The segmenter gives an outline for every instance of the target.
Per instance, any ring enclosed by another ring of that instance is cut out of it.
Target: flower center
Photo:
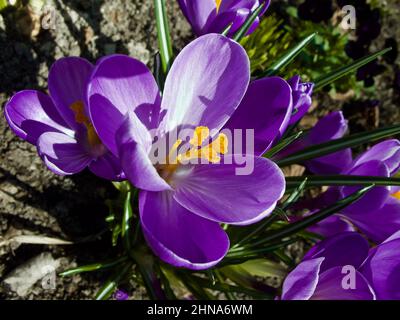
[[[400,200],[400,191],[398,191],[392,194],[390,195],[393,197],[399,200]]]
[[[100,145],[102,144],[92,124],[89,119],[86,115],[84,111],[84,105],[82,101],[77,101],[72,104],[71,105],[70,107],[73,111],[75,115],[75,120],[78,124],[82,124],[86,127],[87,131],[87,136],[88,142],[91,147],[95,147]]]
[[[218,164],[221,160],[221,155],[228,153],[228,139],[225,134],[221,133],[210,143],[204,146],[202,145],[210,136],[210,131],[208,127],[200,126],[195,128],[193,136],[189,141],[190,147],[186,152],[179,154],[178,149],[183,143],[182,139],[178,139],[171,148],[166,161],[167,164],[161,167],[163,173],[162,175],[167,181],[178,168],[182,164],[187,164],[192,162],[192,160],[205,159],[209,163]]]

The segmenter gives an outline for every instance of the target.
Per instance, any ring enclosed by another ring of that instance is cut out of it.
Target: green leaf
[[[133,215],[131,201],[131,191],[130,191],[126,193],[126,196],[124,204],[124,211],[122,219],[121,231],[121,235],[124,246],[126,251],[129,253],[131,252],[131,246],[132,248],[131,242],[134,237],[132,230],[133,220]]]
[[[165,74],[167,74],[172,62],[173,54],[169,29],[165,3],[165,0],[154,0],[155,12],[156,21],[158,37],[159,49],[163,70]]]
[[[255,246],[262,245],[266,243],[279,240],[293,235],[325,219],[334,214],[339,212],[365,195],[369,191],[375,186],[371,185],[360,190],[341,200],[330,206],[295,223],[290,224],[282,228],[275,231],[269,235],[259,241],[252,243]]]
[[[245,37],[247,33],[250,29],[252,25],[261,12],[265,6],[265,2],[264,2],[258,6],[257,9],[254,10],[251,15],[249,15],[244,23],[241,27],[235,34],[232,39],[238,42],[244,37]]]
[[[260,77],[268,77],[276,74],[281,70],[291,63],[302,51],[315,37],[317,33],[312,33],[296,45],[290,49],[281,57],[267,70],[263,73],[262,73]]]
[[[267,158],[271,158],[279,152],[284,149],[296,140],[300,138],[304,133],[303,131],[299,131],[288,137],[284,139],[283,139],[276,145],[263,154],[263,157]]]
[[[0,11],[7,7],[9,5],[7,0],[0,0]]]
[[[234,23],[230,23],[221,33],[222,35],[227,36],[233,24]]]
[[[315,91],[324,87],[354,71],[376,59],[381,56],[393,49],[391,48],[387,48],[377,52],[369,55],[359,59],[352,63],[331,72],[326,75],[322,76],[315,81],[315,85],[314,90]]]
[[[303,179],[292,193],[282,204],[282,210],[284,210],[288,208],[293,204],[297,202],[297,201],[300,197],[306,186],[307,185],[308,177],[300,177]]]
[[[70,276],[76,274],[101,270],[108,269],[128,260],[128,257],[125,256],[111,261],[106,262],[102,262],[88,265],[86,265],[75,268],[70,269],[60,273],[59,275],[62,277]]]
[[[400,125],[391,126],[377,129],[372,131],[355,134],[339,139],[334,140],[324,143],[316,145],[311,146],[293,154],[288,156],[281,160],[277,160],[276,163],[281,167],[304,162],[304,161],[324,156],[344,149],[349,148],[355,147],[365,143],[369,143],[378,140],[388,137],[393,136],[400,134]]]
[[[96,300],[106,300],[110,298],[115,291],[117,287],[127,274],[130,270],[132,266],[132,263],[128,262],[121,268],[116,270],[114,274],[108,279],[104,285],[100,288],[95,297]]]
[[[342,175],[330,175],[326,176],[288,177],[286,177],[286,184],[288,188],[297,187],[307,178],[307,187],[337,186],[356,186],[369,185],[373,184],[381,186],[400,186],[400,178],[392,178],[372,176],[364,176]]]

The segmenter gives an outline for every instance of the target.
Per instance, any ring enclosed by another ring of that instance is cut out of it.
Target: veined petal
[[[359,234],[355,232],[345,232],[326,239],[318,243],[310,249],[304,257],[303,261],[317,258],[324,257],[324,261],[321,266],[321,272],[325,271],[331,268],[339,266],[350,265],[357,269],[364,261],[368,255],[369,247],[368,241]]]
[[[283,195],[285,190],[285,180],[282,172],[276,164],[264,158],[254,158],[247,155],[247,165],[254,164],[253,171],[249,165],[245,174],[239,175],[237,169],[241,167],[236,164],[211,164],[205,165],[199,164],[183,170],[190,170],[185,173],[179,172],[174,182],[175,193],[174,198],[183,206],[190,211],[202,217],[218,222],[239,225],[246,225],[257,222],[270,214],[275,208],[277,203]]]
[[[375,294],[368,281],[359,271],[355,270],[354,279],[355,288],[343,288],[343,281],[346,273],[342,273],[343,269],[342,265],[328,270],[320,274],[317,286],[311,300],[376,300]]]
[[[37,142],[37,146],[39,154],[49,169],[59,175],[68,175],[77,173],[83,170],[93,159],[87,152],[84,147],[78,143],[76,139],[62,133],[56,132],[46,132],[40,136]]]
[[[282,135],[286,129],[292,113],[292,94],[291,89],[287,82],[281,78],[277,77],[270,77],[251,82],[245,96],[237,109],[225,126],[225,128],[232,130],[237,129],[242,129],[243,131],[247,129],[253,129],[255,139],[254,144],[255,155],[262,155],[274,141]]]
[[[245,51],[239,44],[221,35],[215,34],[208,34],[195,40],[183,49],[174,62],[166,80],[162,102],[161,111],[165,115],[160,125],[161,134],[170,132],[182,126],[186,128],[194,128],[200,126],[205,126],[212,130],[220,130],[238,106],[247,89],[250,77],[249,60]]]
[[[173,198],[171,192],[166,191],[164,192],[141,192],[139,199],[139,207],[141,222],[145,237],[148,243],[155,253],[164,261],[177,267],[183,267],[196,270],[207,269],[217,264],[225,255],[229,248],[229,239],[219,224],[202,218],[191,213],[176,202]]]
[[[103,155],[92,161],[89,166],[90,171],[96,175],[103,178],[108,180],[119,181],[126,179],[125,175],[122,169],[119,159],[110,152],[108,152]]]
[[[134,112],[143,124],[149,129],[157,127],[159,119],[160,97],[158,87],[154,78],[150,71],[144,64],[137,60],[128,56],[122,55],[112,55],[101,60],[96,67],[94,71],[88,87],[88,101],[90,117],[93,124],[100,138],[106,147],[116,155],[117,153],[117,148],[115,140],[116,132],[124,120],[127,112]]]
[[[67,127],[67,125],[58,113],[50,97],[40,92],[32,90],[25,90],[14,95],[6,105],[4,111],[6,119],[11,128],[16,135],[32,144],[36,144],[39,137],[41,135],[45,132],[62,132],[71,136],[74,135],[73,131]]]
[[[149,156],[152,143],[152,138],[146,127],[142,123],[134,113],[129,113],[119,129],[116,133],[119,159],[120,159],[122,168],[126,175],[126,176],[135,187],[149,191],[157,191],[170,190],[171,188],[165,180],[160,177]]]
[[[320,267],[325,258],[321,257],[301,262],[286,278],[283,284],[282,295],[282,300],[309,300],[313,295],[317,286],[319,278]]]
[[[75,114],[71,107],[74,103],[79,102],[85,103],[86,99],[85,95],[88,82],[94,67],[90,62],[85,59],[77,57],[66,57],[58,60],[53,64],[49,72],[48,81],[49,92],[54,102],[57,109],[62,117],[71,128],[78,129],[79,125],[75,120]]]

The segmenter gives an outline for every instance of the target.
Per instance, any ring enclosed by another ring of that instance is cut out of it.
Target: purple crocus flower
[[[194,31],[198,36],[210,33],[220,33],[227,27],[232,24],[229,34],[231,36],[241,27],[248,17],[261,3],[265,3],[264,8],[260,15],[264,14],[270,4],[270,0],[178,0],[181,8],[185,16],[191,25]],[[255,30],[259,23],[259,19],[257,17],[249,31],[250,34]]]
[[[302,83],[299,75],[297,75],[288,80],[288,82],[292,89],[293,93],[293,114],[290,121],[289,125],[297,123],[308,111],[312,104],[312,96],[314,85],[315,84],[310,82]]]
[[[86,110],[85,95],[86,86],[94,67],[86,60],[76,57],[61,59],[54,63],[49,74],[49,88],[50,96],[35,90],[26,90],[16,93],[5,106],[5,116],[8,123],[15,134],[28,142],[37,146],[38,153],[48,168],[55,173],[61,175],[69,175],[77,173],[88,167],[93,173],[103,178],[114,180],[122,180],[123,174],[117,158],[106,149],[99,139]]]
[[[273,158],[275,159],[281,159],[293,153],[308,147],[341,138],[348,131],[348,124],[343,115],[339,110],[338,112],[333,112],[319,120],[317,124],[302,138],[293,143]],[[352,163],[352,157],[350,148],[341,151],[305,162],[306,167],[312,172],[316,174],[339,174]],[[304,108],[298,111],[304,115]]]
[[[283,122],[288,122],[292,107],[291,88],[283,79],[275,78],[251,84],[249,90],[255,90],[259,98],[276,96],[279,101],[267,100],[260,104],[247,91],[250,77],[248,56],[240,45],[226,37],[216,34],[208,34],[197,39],[184,48],[176,58],[167,77],[162,98],[153,75],[144,64],[132,58],[121,55],[113,55],[102,59],[95,69],[88,87],[89,110],[95,128],[104,144],[120,159],[123,169],[131,183],[141,190],[139,194],[139,211],[142,228],[148,244],[161,259],[175,266],[196,269],[206,269],[218,263],[229,249],[229,239],[219,223],[242,225],[254,223],[271,214],[285,190],[284,176],[279,168],[271,161],[253,154],[248,155],[254,162],[254,170],[249,175],[235,175],[238,164],[222,162],[222,157],[227,156],[225,146],[230,142],[219,132],[233,114],[243,108],[268,115],[279,114],[280,125],[259,131],[267,136],[278,135]],[[190,141],[171,141],[166,163],[154,163],[150,156],[155,144],[171,137],[173,132],[181,132],[189,127],[194,134]],[[180,160],[188,155],[179,151],[182,145],[189,146],[193,158],[206,158],[210,164],[185,164]],[[253,119],[249,115],[248,120],[256,120],[252,127],[261,128],[260,123],[271,123],[261,118]],[[206,138],[213,132],[213,142],[205,146],[201,137],[204,132]],[[169,154],[174,151],[177,159],[173,164]],[[216,148],[215,141],[222,141],[223,148]],[[261,148],[266,148],[270,142],[266,141]],[[281,116],[281,109],[285,109],[285,116]],[[257,91],[257,87],[267,91]]]
[[[336,216],[323,221],[310,229],[313,231],[325,235],[331,235],[341,232],[345,229],[354,229],[354,226],[376,243],[380,243],[389,236],[400,229],[400,196],[398,187],[381,186],[373,189],[360,200],[344,209]],[[400,163],[400,142],[394,139],[385,141],[374,146],[359,156],[349,165],[342,170],[341,174],[350,175],[388,177],[394,176],[398,171]],[[337,187],[330,188],[321,196],[313,201],[313,208],[322,207],[333,203],[343,198],[356,191],[360,187]]]
[[[400,231],[394,234],[381,244],[369,250],[369,244],[360,234],[353,232],[345,232],[321,241],[309,250],[301,262],[284,280],[281,300],[394,300],[400,299],[400,293],[398,289],[400,282],[400,254],[398,249],[400,244]]]

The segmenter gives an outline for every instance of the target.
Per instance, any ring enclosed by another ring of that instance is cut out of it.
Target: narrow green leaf
[[[331,72],[326,75],[322,76],[315,81],[315,85],[314,90],[315,91],[324,87],[345,76],[350,73],[355,71],[361,67],[367,64],[381,56],[393,49],[391,48],[387,48],[377,52],[369,55],[359,59],[352,63],[346,66],[340,68]]]
[[[293,204],[297,202],[297,201],[300,197],[306,186],[307,185],[308,177],[298,177],[302,179],[303,179],[297,187],[287,199],[283,202],[281,207],[284,210],[288,208]]]
[[[168,24],[167,14],[166,11],[165,0],[154,0],[155,12],[156,21],[158,37],[159,49],[163,70],[166,75],[169,69],[172,62],[173,53],[172,49],[171,40]]]
[[[358,200],[374,187],[374,185],[371,185],[360,190],[341,200],[330,206],[295,223],[290,224],[274,232],[257,242],[252,243],[255,246],[262,245],[269,242],[276,241],[288,237],[317,223],[325,219],[334,214],[339,212],[346,207]]]
[[[127,274],[131,268],[132,267],[132,263],[128,262],[121,268],[116,270],[114,274],[108,279],[104,285],[100,288],[95,297],[96,300],[106,300],[110,298],[115,291],[117,287]]]
[[[230,31],[233,24],[234,23],[230,23],[221,33],[222,35],[227,36],[229,32]]]
[[[369,185],[373,184],[381,186],[400,186],[400,178],[392,178],[372,176],[364,176],[342,175],[330,175],[326,176],[288,177],[286,177],[286,184],[288,188],[294,187],[298,187],[306,177],[307,181],[307,187],[337,186],[356,186]]]
[[[276,163],[281,167],[304,162],[304,161],[320,157],[348,148],[356,147],[363,144],[368,143],[388,137],[398,135],[400,134],[400,125],[388,126],[390,127],[381,128],[371,131],[354,134],[343,138],[312,146],[288,156],[281,160],[277,160]]]
[[[128,257],[125,256],[111,261],[106,262],[102,262],[88,265],[81,266],[76,268],[69,269],[59,274],[62,277],[70,276],[76,274],[101,270],[108,269],[128,260]]]
[[[298,44],[291,48],[281,57],[267,70],[260,75],[260,78],[264,77],[268,77],[276,74],[281,70],[291,63],[301,52],[315,37],[318,33],[313,33],[301,40]]]
[[[131,191],[127,191],[126,196],[124,204],[124,211],[122,219],[121,234],[122,240],[126,251],[129,253],[131,252],[131,242],[134,237],[133,234],[132,230],[133,220],[133,215],[131,203]]]
[[[241,27],[235,34],[232,39],[238,42],[244,37],[245,37],[247,33],[250,29],[252,25],[261,12],[264,8],[265,6],[265,2],[261,3],[258,8],[253,11],[251,15],[249,15],[244,23]]]
[[[276,145],[270,149],[265,153],[264,153],[263,157],[267,158],[271,158],[279,152],[284,149],[296,140],[300,138],[304,133],[303,131],[299,131],[288,137],[284,139],[283,139]]]

